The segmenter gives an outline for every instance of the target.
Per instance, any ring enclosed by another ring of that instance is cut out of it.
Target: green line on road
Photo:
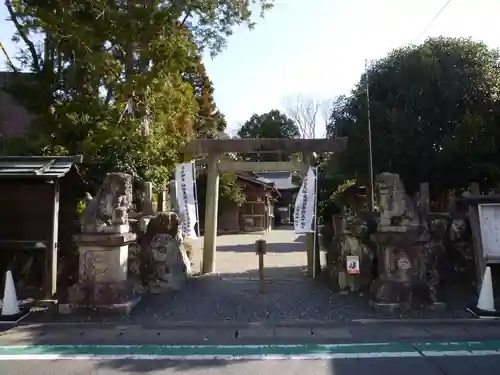
[[[330,357],[349,358],[358,356],[362,358],[418,356],[433,355],[467,355],[463,353],[478,354],[500,354],[500,340],[498,341],[463,342],[395,343],[343,344],[319,345],[179,345],[47,345],[13,346],[0,346],[0,359],[42,359],[46,357],[71,358],[103,357],[144,358],[192,358],[259,358],[272,357],[276,358],[297,357],[326,358]]]
[[[91,345],[31,346],[22,346],[0,347],[0,355],[42,355],[46,354],[73,355],[141,355],[164,356],[237,356],[292,355],[311,355],[327,353],[338,353],[395,352],[393,353],[415,351],[411,344],[384,344],[330,345],[243,345],[239,346],[225,345],[131,345]]]

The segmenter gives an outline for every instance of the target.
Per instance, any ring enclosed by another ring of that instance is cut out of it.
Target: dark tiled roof
[[[76,156],[61,157],[49,156],[0,156],[0,178],[34,178],[57,179],[63,177],[70,171],[74,164],[82,163],[83,158],[80,154]]]
[[[270,188],[274,188],[273,184],[260,178],[252,176],[252,173],[241,172],[237,172],[236,175],[237,178],[250,182],[254,184],[259,185]]]
[[[292,183],[292,176],[291,172],[265,172],[257,173],[261,180],[269,183],[273,183],[277,190],[289,190],[298,188],[298,186]]]

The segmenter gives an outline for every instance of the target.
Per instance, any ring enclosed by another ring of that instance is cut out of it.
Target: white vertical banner
[[[316,181],[317,177],[315,171],[316,168],[310,167],[303,181],[296,198],[294,210],[294,231],[298,234],[311,233],[315,232],[316,200]]]
[[[176,199],[182,226],[183,237],[196,239],[197,235],[195,231],[195,226],[197,222],[198,210],[195,194],[196,179],[195,176],[194,162],[189,162],[187,163],[177,164],[175,172],[175,189]]]

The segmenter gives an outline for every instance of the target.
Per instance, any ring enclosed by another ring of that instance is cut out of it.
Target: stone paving
[[[140,323],[177,322],[276,322],[305,320],[312,321],[349,321],[355,319],[361,319],[387,317],[418,318],[450,318],[469,317],[465,311],[465,303],[450,293],[446,293],[449,307],[444,311],[415,311],[397,316],[383,315],[374,311],[369,305],[366,297],[351,294],[347,295],[333,292],[322,282],[312,280],[305,275],[306,267],[305,236],[294,234],[292,229],[277,229],[265,234],[247,234],[218,236],[217,241],[216,274],[191,278],[182,291],[158,295],[146,295],[130,317],[92,316],[71,317],[57,316],[58,321],[116,321]],[[266,293],[261,295],[258,291],[258,259],[255,253],[255,240],[265,238],[269,246],[265,261]],[[194,245],[194,254],[195,272],[200,263],[200,250],[202,238]],[[30,320],[35,321],[49,319],[35,314]]]
[[[265,269],[286,268],[288,269],[306,267],[305,235],[296,235],[291,228],[284,229],[275,229],[268,233],[267,232],[217,236],[216,272],[220,274],[233,274],[246,273],[254,271],[258,268],[258,258],[255,252],[255,241],[261,239],[265,239],[268,244],[268,252],[265,258]],[[203,241],[201,237],[195,244],[194,261],[195,267],[195,271],[199,270],[201,262],[201,253],[200,249]]]

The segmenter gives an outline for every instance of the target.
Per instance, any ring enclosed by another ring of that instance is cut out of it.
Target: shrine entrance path
[[[381,318],[380,314],[376,313],[368,303],[368,297],[355,294],[342,294],[334,292],[321,280],[314,281],[306,275],[307,266],[305,236],[295,234],[292,228],[279,229],[267,233],[230,235],[217,236],[216,273],[193,278],[188,281],[183,290],[162,295],[147,295],[136,309],[131,319],[142,322],[225,322],[245,323],[249,322],[290,323],[300,321],[346,321],[354,319]],[[258,257],[255,253],[255,241],[262,238],[267,241],[267,253],[265,257],[265,293],[259,293],[258,264]],[[194,271],[200,270],[201,250],[202,238],[194,246]],[[417,312],[411,317],[438,317],[434,314],[426,313],[422,316]],[[452,317],[449,312],[441,312],[440,316]],[[324,253],[321,258],[324,262]]]
[[[371,316],[371,308],[358,296],[339,295],[333,292],[322,282],[313,280],[306,275],[307,266],[305,236],[295,234],[291,228],[273,230],[267,233],[225,235],[217,236],[216,273],[193,278],[188,281],[182,291],[161,295],[150,295],[138,307],[135,318],[142,320],[158,319],[162,321],[227,322],[250,322],[263,321],[276,322],[300,320],[335,320],[355,317],[359,318]],[[255,241],[259,239],[265,239],[267,243],[267,253],[265,257],[265,269],[266,293],[259,293],[258,257],[255,253]],[[193,252],[194,272],[199,271],[201,260],[201,250],[202,238],[195,242]]]
[[[267,253],[264,257],[265,267],[265,277],[274,281],[285,280],[293,280],[298,281],[304,279],[307,267],[305,235],[296,235],[290,227],[283,229],[276,229],[267,233],[253,233],[217,236],[216,273],[226,280],[234,280],[253,279],[258,277],[258,257],[255,252],[255,242],[261,238],[267,241]],[[194,273],[201,269],[201,252],[202,238],[195,243],[194,260]]]
[[[216,274],[207,275],[190,278],[181,291],[161,294],[145,294],[130,316],[125,317],[104,314],[60,315],[32,314],[27,321],[36,322],[50,321],[71,322],[114,322],[122,324],[182,324],[186,323],[207,324],[233,323],[240,324],[255,322],[274,324],[279,323],[293,324],[299,321],[343,322],[358,319],[389,318],[453,318],[464,317],[465,311],[462,305],[458,310],[455,305],[444,311],[418,310],[395,316],[375,312],[368,303],[368,297],[355,294],[342,294],[332,291],[322,279],[314,281],[306,275],[306,256],[305,235],[295,235],[292,229],[283,229],[279,228],[268,233],[229,235],[217,236]],[[255,252],[255,241],[262,238],[266,240],[268,245],[265,261],[266,294],[259,293],[258,269],[258,258]],[[193,252],[194,272],[199,271],[202,239],[195,241]]]

